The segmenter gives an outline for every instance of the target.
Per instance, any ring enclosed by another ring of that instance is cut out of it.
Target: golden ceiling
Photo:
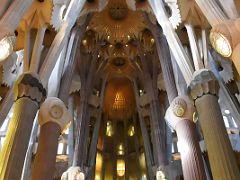
[[[108,40],[110,44],[114,44],[118,42],[125,44],[133,37],[138,37],[140,31],[144,29],[146,26],[142,15],[141,12],[137,11],[133,11],[129,9],[126,3],[126,0],[115,0],[113,1],[109,1],[108,5],[106,7],[102,12],[96,13],[93,17],[92,21],[90,23],[89,27],[94,30],[98,33],[99,38],[107,39]]]

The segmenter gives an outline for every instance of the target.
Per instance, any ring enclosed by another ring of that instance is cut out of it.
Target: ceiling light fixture
[[[4,37],[4,38],[0,40],[0,61],[2,61],[8,58],[9,56],[10,55],[11,55],[14,49],[15,40],[15,36],[11,35],[7,36]]]
[[[134,136],[135,132],[135,129],[133,125],[131,125],[130,127],[129,125],[128,134],[130,137]]]
[[[214,49],[220,54],[225,57],[230,57],[232,53],[232,49],[230,44],[229,41],[225,35],[219,32],[211,32],[210,35],[210,41]]]
[[[107,122],[106,134],[109,138],[110,137],[113,135],[113,129],[112,122],[110,121]]]
[[[121,159],[118,159],[117,162],[117,172],[118,176],[122,177],[123,175],[124,177],[125,171],[125,161]]]

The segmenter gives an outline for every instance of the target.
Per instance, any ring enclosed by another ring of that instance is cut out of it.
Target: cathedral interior
[[[177,180],[240,180],[240,15],[240,0],[33,0],[0,0],[0,176],[0,180]]]

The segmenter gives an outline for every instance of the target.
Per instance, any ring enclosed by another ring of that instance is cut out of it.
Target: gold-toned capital
[[[193,79],[188,88],[190,92],[190,94],[194,101],[195,100],[203,96],[206,94],[218,95],[219,87],[218,81],[212,71],[207,69],[203,69],[196,71],[193,76]]]
[[[37,75],[30,73],[25,73],[21,75],[16,82],[15,86],[14,87],[15,101],[21,98],[26,97],[30,98],[31,100],[35,101],[40,104],[44,99],[46,95],[46,91],[40,81]]]

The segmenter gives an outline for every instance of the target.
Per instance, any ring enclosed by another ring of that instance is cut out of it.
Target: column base
[[[72,179],[77,180],[85,180],[85,174],[79,169],[81,168],[76,166],[74,167],[70,167],[67,171],[62,174],[61,180],[74,180]]]

